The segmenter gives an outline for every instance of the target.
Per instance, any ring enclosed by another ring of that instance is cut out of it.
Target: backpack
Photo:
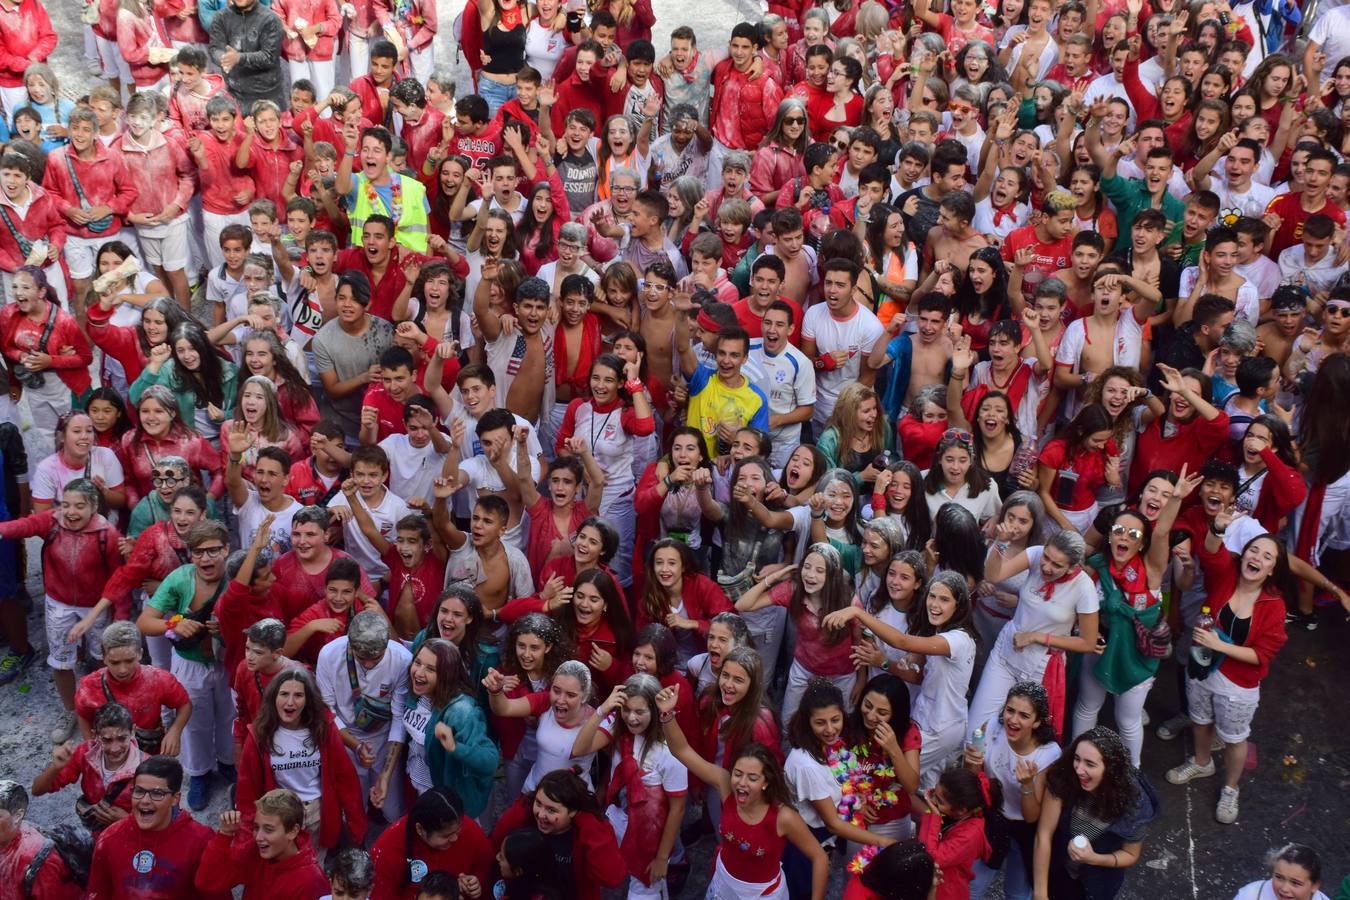
[[[24,900],[32,900],[34,884],[43,866],[52,852],[56,852],[65,864],[72,880],[81,887],[86,886],[93,852],[93,839],[87,831],[68,825],[59,825],[52,828],[48,837],[23,874],[22,888]]]

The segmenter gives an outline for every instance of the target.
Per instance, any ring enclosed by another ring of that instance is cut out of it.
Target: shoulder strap
[[[49,299],[48,302],[49,306],[47,318],[37,346],[39,352],[47,352],[49,341],[53,332],[58,312],[58,307],[56,301]],[[3,206],[0,206],[0,212],[3,212]]]
[[[118,702],[110,690],[106,668],[100,675],[102,689],[106,699],[110,703]]]
[[[19,248],[22,255],[26,258],[32,250],[32,242],[20,233],[14,223],[6,206],[0,203],[0,218]]]
[[[46,839],[38,852],[25,870],[23,878],[23,890],[25,898],[33,898],[33,888],[37,877],[50,854],[56,847],[52,840]]]

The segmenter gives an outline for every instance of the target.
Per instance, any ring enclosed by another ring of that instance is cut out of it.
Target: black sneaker
[[[1287,613],[1286,618],[1286,626],[1300,626],[1308,631],[1313,631],[1317,630],[1319,623],[1315,613],[1309,613],[1305,614],[1297,611],[1292,611]]]
[[[0,660],[0,687],[16,680],[35,661],[37,654],[36,648],[32,648],[25,654],[18,654],[11,651]]]

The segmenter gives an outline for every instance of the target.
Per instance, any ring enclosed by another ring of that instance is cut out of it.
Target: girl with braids
[[[849,630],[840,625],[826,625],[832,614],[848,608],[852,595],[850,580],[845,572],[839,552],[831,544],[816,542],[808,549],[800,565],[781,568],[761,580],[735,603],[738,610],[748,612],[771,604],[787,608],[789,619],[797,634],[781,710],[784,719],[791,719],[811,678],[825,679],[844,693],[852,693],[858,678],[853,661]]]
[[[538,780],[538,784],[507,809],[492,832],[492,845],[500,850],[512,834],[524,828],[543,837],[540,848],[554,859],[556,870],[574,882],[565,886],[560,893],[575,900],[600,900],[603,888],[615,888],[622,884],[627,873],[625,861],[619,851],[613,827],[599,811],[589,783],[571,769],[550,770]],[[513,885],[511,898],[533,896],[518,893]],[[589,760],[585,760],[584,775],[589,768]]]
[[[909,549],[920,549],[926,544],[931,534],[932,524],[928,506],[923,497],[924,489],[923,476],[918,466],[908,460],[899,460],[880,473],[874,486],[871,503],[873,519],[884,516],[898,523],[905,537],[905,546]]]
[[[138,405],[146,390],[155,385],[167,387],[173,394],[181,419],[208,440],[215,441],[222,424],[235,407],[235,365],[220,356],[207,338],[205,331],[196,322],[183,322],[171,332],[169,342],[152,347],[147,365],[130,387],[130,400]]]
[[[581,756],[613,745],[612,766],[606,800],[606,816],[612,824],[632,878],[628,897],[668,897],[666,878],[672,853],[676,848],[688,791],[688,769],[672,755],[664,739],[656,699],[663,686],[649,674],[635,674],[610,694],[580,730],[573,745],[573,756]],[[600,730],[603,723],[610,731]]]
[[[863,528],[862,563],[853,597],[855,604],[863,598],[871,599],[880,587],[891,559],[905,549],[904,532],[897,520],[886,516],[869,521]]]
[[[435,787],[418,797],[406,815],[391,824],[376,841],[370,852],[376,875],[372,896],[392,900],[416,900],[419,885],[430,871],[441,870],[460,874],[466,887],[475,883],[481,891],[492,882],[493,854],[488,837],[474,819],[464,814],[457,796],[449,788]]]
[[[1158,670],[1159,659],[1140,652],[1136,634],[1141,627],[1151,632],[1162,618],[1161,585],[1171,558],[1170,531],[1185,498],[1202,482],[1200,473],[1189,477],[1184,465],[1175,489],[1156,522],[1149,522],[1141,512],[1124,507],[1113,516],[1106,537],[1106,547],[1086,561],[1101,596],[1102,623],[1106,641],[1084,657],[1074,720],[1075,734],[1093,728],[1108,693],[1114,695],[1114,716],[1134,766],[1138,767],[1143,743],[1143,705]]]
[[[730,760],[730,768],[709,762],[693,748],[675,718],[676,691],[669,687],[656,696],[664,734],[673,755],[687,767],[690,774],[706,784],[718,802],[708,804],[719,838],[719,849],[709,894],[714,897],[786,900],[788,893],[780,861],[789,842],[811,863],[810,900],[824,900],[829,873],[829,860],[817,839],[794,808],[781,765],[773,751],[754,741],[720,757]]]
[[[966,733],[967,711],[965,699],[974,665],[976,644],[970,617],[970,594],[964,578],[952,572],[938,572],[928,583],[924,600],[918,607],[907,634],[883,622],[859,607],[851,607],[834,614],[826,620],[832,628],[842,628],[855,621],[870,629],[883,641],[902,651],[925,658],[922,668],[908,667],[897,673],[903,680],[921,684],[912,712],[915,723],[919,725],[923,738],[920,775],[921,786],[932,786],[940,773],[960,746]]]
[[[1033,870],[1033,897],[1039,900],[1055,897],[1111,900],[1121,892],[1126,870],[1138,863],[1148,825],[1159,815],[1159,799],[1149,782],[1130,764],[1129,753],[1117,733],[1099,725],[1076,738],[1046,773],[1046,789],[1037,825]],[[1087,837],[1088,847],[1074,846],[1077,836]]]
[[[983,723],[983,737],[966,745],[963,762],[967,768],[1000,785],[1002,813],[1007,825],[1011,844],[999,867],[994,860],[976,862],[971,897],[982,897],[997,872],[1002,870],[1005,895],[1011,898],[1029,898],[1036,828],[1045,794],[1045,775],[1051,764],[1060,758],[1061,751],[1049,720],[1049,701],[1044,686],[1029,681],[1016,683],[1009,691],[1002,709]]]
[[[511,625],[502,656],[502,674],[515,681],[505,690],[506,699],[519,699],[547,689],[556,670],[568,657],[568,647],[556,622],[544,613],[530,613]],[[520,794],[521,788],[537,757],[538,750],[537,737],[538,720],[533,717],[523,719],[493,714],[492,727],[499,741],[505,765],[506,798],[514,798]]]
[[[312,429],[319,420],[319,412],[309,385],[305,377],[290,359],[275,332],[270,330],[258,330],[250,333],[244,338],[241,357],[242,361],[236,376],[236,396],[240,395],[246,381],[253,377],[261,377],[270,380],[274,386],[281,420],[297,433],[300,440],[307,446]]]
[[[981,577],[973,605],[973,618],[982,648],[986,654],[994,644],[1000,631],[1010,619],[1018,601],[1018,592],[1028,576],[1026,571],[993,584]],[[1001,533],[1008,544],[1008,552],[1022,552],[1028,547],[1042,543],[1044,508],[1038,495],[1031,491],[1017,491],[1010,495],[1001,508],[997,523],[1004,528]],[[991,547],[985,554],[986,563],[989,554],[999,552]]]
[[[1064,730],[1065,652],[1093,653],[1097,642],[1099,600],[1090,576],[1082,570],[1085,551],[1085,540],[1076,532],[1059,532],[1048,539],[1044,546],[1032,546],[1018,553],[1000,536],[985,564],[985,580],[996,583],[1024,572],[1030,573],[1018,593],[1018,601],[1011,621],[1003,627],[988,658],[970,708],[969,721],[977,728],[999,709],[1010,687],[1020,681],[1034,681],[1045,685],[1051,699],[1051,720],[1058,734]]]
[[[706,641],[711,619],[719,613],[731,611],[732,606],[725,593],[717,583],[702,573],[695,557],[688,544],[673,538],[663,538],[650,546],[647,564],[648,575],[636,618],[638,628],[653,623],[663,624],[672,630],[676,638],[680,664],[686,663],[690,657],[697,654]]]
[[[863,609],[880,621],[900,632],[908,632],[911,620],[915,613],[915,602],[925,594],[928,569],[920,552],[912,550],[903,550],[890,558],[881,581],[870,595],[861,592],[854,598],[853,605]],[[871,677],[903,668],[908,654],[883,641],[879,641],[869,627],[863,627],[860,638],[853,645],[853,661],[859,668],[866,666]]]
[[[282,671],[267,685],[257,719],[249,726],[239,758],[235,804],[241,816],[241,826],[247,834],[252,832],[256,806],[265,793],[281,787],[294,793],[303,805],[303,829],[309,832],[316,847],[326,850],[336,848],[344,829],[358,845],[363,841],[367,827],[365,804],[356,770],[312,675],[307,669],[297,668]]]

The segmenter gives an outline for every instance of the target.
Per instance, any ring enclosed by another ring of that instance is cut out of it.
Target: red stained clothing
[[[273,562],[273,571],[276,581],[269,593],[282,612],[282,621],[288,623],[313,604],[323,601],[325,594],[325,578],[333,560],[350,557],[344,552],[333,547],[329,564],[313,575],[305,571],[294,551],[285,552]],[[374,590],[363,570],[360,592],[373,596]]]
[[[773,713],[767,708],[761,707],[748,740],[725,742],[721,759],[717,761],[718,733],[726,724],[727,716],[726,712],[718,712],[716,721],[717,727],[704,729],[696,736],[690,736],[691,745],[697,740],[699,744],[697,748],[703,758],[714,762],[729,770],[737,755],[745,745],[752,742],[761,743],[772,752],[781,764],[785,758],[780,744],[779,729]],[[700,723],[707,721],[707,709],[709,704],[715,702],[713,696],[705,693],[700,699]]]
[[[0,8],[0,87],[9,88],[22,87],[24,71],[34,62],[45,62],[56,47],[58,40],[43,3],[38,0],[19,0],[12,9],[8,3]]]
[[[18,833],[6,844],[0,846],[0,885],[22,885],[32,863],[49,841],[36,827],[26,821],[20,821],[17,826]],[[32,897],[42,900],[80,900],[85,892],[74,880],[60,853],[50,851],[32,881]]]
[[[136,188],[136,199],[127,212],[157,215],[171,203],[184,213],[196,189],[194,167],[185,147],[177,141],[171,141],[158,134],[152,134],[147,145],[139,145],[129,132],[124,132],[111,146],[122,154],[125,170]]]
[[[1347,219],[1344,211],[1327,199],[1318,210],[1309,211],[1304,208],[1302,192],[1291,192],[1278,195],[1272,199],[1266,210],[1267,214],[1274,213],[1281,217],[1281,227],[1274,232],[1268,256],[1276,260],[1283,250],[1302,242],[1303,228],[1306,222],[1312,215],[1319,214],[1328,216],[1338,225],[1345,226]]]
[[[329,486],[325,486],[313,457],[292,464],[284,491],[305,506],[327,505],[319,501],[335,496],[339,489],[345,473],[340,472]]]
[[[925,423],[911,415],[905,415],[898,421],[897,430],[899,442],[904,458],[912,462],[921,469],[931,468],[937,443],[948,426],[946,419],[930,423]]]
[[[131,555],[109,580],[103,590],[103,596],[113,603],[115,618],[129,618],[131,610],[131,591],[150,581],[161,581],[175,569],[190,562],[187,546],[168,520],[152,523],[137,537]]]
[[[688,572],[683,575],[681,586],[681,602],[684,608],[683,617],[698,623],[698,633],[706,638],[712,617],[724,612],[733,612],[734,608],[721,587],[708,576],[695,572]],[[636,615],[635,627],[638,631],[645,626],[654,622],[665,625],[663,614],[659,621],[652,618],[645,603],[639,603]]]
[[[557,135],[564,134],[566,114],[575,109],[588,109],[595,115],[597,123],[603,123],[606,91],[603,81],[599,76],[598,66],[592,69],[589,81],[582,81],[574,71],[556,85],[556,101],[550,112],[553,132]]]
[[[18,234],[28,241],[45,240],[59,251],[63,249],[66,241],[66,220],[60,215],[58,199],[36,183],[29,183],[30,199],[26,208],[21,208],[11,201],[6,194],[0,193],[0,207],[4,208]],[[12,273],[25,263],[27,252],[19,244],[7,223],[0,222],[0,269]]]
[[[1077,512],[1088,509],[1096,502],[1096,492],[1106,483],[1105,466],[1108,457],[1120,455],[1113,441],[1109,439],[1103,451],[1093,451],[1080,448],[1071,450],[1066,439],[1060,438],[1051,441],[1044,446],[1038,459],[1039,464],[1058,471],[1071,470],[1079,476],[1074,486],[1070,503],[1059,503],[1061,509]]]
[[[755,150],[749,180],[749,187],[757,196],[778,190],[795,178],[805,178],[806,174],[802,158],[791,151],[776,144],[771,144]]]
[[[394,23],[409,50],[416,51],[425,50],[430,46],[439,30],[438,10],[435,0],[409,0],[403,18],[398,18],[393,14],[394,8],[401,5],[395,0],[372,0],[373,13],[376,19],[382,26]]]
[[[930,812],[922,817],[918,831],[918,837],[942,872],[942,881],[937,890],[937,900],[968,900],[970,893],[970,883],[974,876],[974,864],[977,859],[987,859],[992,852],[986,836],[984,819],[979,816],[972,816],[943,828],[941,815]]]
[[[267,146],[256,134],[250,147],[248,164],[246,170],[251,176],[254,184],[256,198],[269,199],[275,203],[284,220],[286,201],[283,194],[283,188],[289,176],[289,168],[292,161],[304,160],[303,148],[296,144],[285,131],[280,131],[274,147]]]
[[[1138,437],[1129,479],[1129,494],[1134,497],[1143,489],[1148,473],[1158,468],[1178,473],[1185,464],[1190,472],[1198,472],[1204,462],[1216,453],[1226,442],[1229,423],[1229,416],[1221,410],[1215,419],[1207,420],[1197,414],[1189,421],[1178,426],[1169,437],[1164,438],[1162,429],[1165,418],[1159,418],[1150,423]]]
[[[154,0],[154,14],[162,18],[164,31],[172,42],[204,44],[209,43],[209,35],[203,27],[197,14],[197,3],[193,0]],[[185,17],[179,17],[178,13],[188,11]]]
[[[299,851],[288,858],[276,861],[263,860],[252,838],[231,844],[231,838],[218,833],[206,846],[195,880],[197,888],[204,891],[228,891],[239,885],[243,886],[242,896],[251,900],[310,900],[329,895],[329,883],[318,863],[317,858],[306,834],[302,829],[298,837]]]
[[[409,862],[425,864],[417,868],[425,872],[441,870],[456,876],[467,875],[477,878],[482,886],[489,886],[496,871],[494,848],[476,820],[461,816],[458,838],[443,850],[433,850],[414,832],[411,848],[407,844],[408,821],[405,815],[385,830],[372,847],[371,855],[375,870],[375,881],[372,896],[385,900],[415,900],[419,884],[405,880]]]
[[[152,13],[148,15],[138,15],[125,6],[119,6],[116,18],[116,39],[119,53],[128,63],[133,80],[138,88],[150,88],[169,76],[169,67],[167,63],[150,63],[150,49],[172,49],[172,45],[159,17]]]
[[[853,127],[861,122],[863,107],[863,99],[861,95],[854,92],[844,106],[844,118],[840,120],[831,120],[826,117],[833,109],[836,97],[828,91],[815,92],[807,98],[808,123],[813,141],[827,142],[835,130],[841,127]]]
[[[345,825],[353,844],[363,844],[368,825],[365,810],[365,798],[354,765],[343,744],[336,724],[330,718],[320,750],[321,806],[318,846],[325,848],[336,847]],[[241,834],[251,836],[257,798],[277,787],[270,761],[258,744],[254,727],[250,725],[238,762],[238,781],[236,789],[236,806],[241,814]]]
[[[209,130],[195,134],[200,140],[206,161],[206,166],[199,166],[202,205],[204,211],[222,215],[232,215],[245,211],[257,194],[253,179],[234,163],[241,138],[240,134],[235,134],[227,141],[219,141]],[[249,193],[249,199],[241,204],[236,201],[237,195],[245,192]]]
[[[96,140],[93,144],[96,158],[88,163],[80,159],[70,145],[54,149],[48,156],[43,182],[43,186],[56,203],[58,211],[65,213],[82,206],[75,184],[76,178],[89,207],[108,205],[114,217],[102,235],[114,235],[122,228],[122,219],[128,212],[137,195],[137,188],[127,174],[121,154]],[[67,220],[66,228],[69,234],[85,238],[100,237],[86,226],[79,226]]]
[[[631,661],[632,646],[621,645],[608,623],[602,619],[587,631],[577,628],[571,639],[572,649],[572,658],[586,664],[591,670],[593,678],[597,684],[596,693],[606,693],[615,686],[621,685],[632,672]],[[537,596],[513,599],[498,610],[498,620],[509,625],[526,614],[536,612],[550,615],[545,601]],[[591,665],[591,656],[595,649],[602,649],[611,656],[612,662],[607,670],[600,670]],[[552,560],[543,577],[545,582],[550,578],[549,569],[552,565]],[[574,582],[574,577],[566,580],[569,585]],[[539,696],[547,700],[547,695],[541,693]],[[566,560],[573,561],[569,555]]]
[[[317,658],[323,647],[345,635],[353,613],[352,608],[342,613],[337,613],[332,610],[325,598],[302,611],[287,624],[287,634],[288,638],[310,623],[324,619],[336,619],[342,626],[331,634],[313,633],[296,653],[296,657],[311,667],[317,662]]]
[[[293,669],[306,668],[302,663],[283,657],[277,670],[273,673],[255,672],[249,671],[242,658],[233,670],[231,688],[235,696],[236,714],[232,730],[236,745],[242,747],[248,728],[256,719],[262,703],[262,696],[270,682],[283,672]]]
[[[603,888],[614,888],[622,884],[627,875],[627,868],[620,854],[613,829],[608,820],[584,810],[574,817],[572,830],[575,836],[572,848],[571,870],[576,883],[572,896],[577,900],[600,900]],[[522,796],[503,813],[492,833],[491,839],[494,852],[499,850],[507,835],[517,830],[534,826],[533,817],[526,798]]]
[[[390,259],[383,275],[377,279],[363,247],[357,246],[340,251],[335,259],[334,270],[339,275],[349,271],[358,271],[365,275],[371,284],[372,292],[368,312],[372,315],[391,321],[394,303],[407,284],[404,265],[425,265],[433,259],[411,251],[399,245],[392,245]],[[460,278],[468,274],[468,264],[461,256],[461,265],[451,267]]]
[[[340,124],[331,117],[320,117],[319,113],[323,111],[316,105],[305,110],[294,117],[291,126],[297,137],[303,142],[304,134],[303,125],[309,122],[312,126],[311,136],[314,143],[323,142],[331,143],[340,155],[348,151],[355,152],[360,148],[347,148]],[[363,131],[375,123],[362,117],[358,128]]]
[[[177,710],[189,702],[188,694],[180,682],[169,671],[148,665],[139,665],[130,679],[122,681],[112,677],[105,668],[84,676],[80,681],[75,695],[75,710],[79,717],[91,723],[98,709],[109,702],[116,702],[127,708],[131,715],[136,728],[152,731],[162,728],[162,708]]]
[[[404,121],[399,135],[407,148],[407,165],[410,170],[420,173],[432,147],[437,146],[443,138],[442,128],[445,118],[444,113],[430,106],[426,106],[419,121],[415,124]]]
[[[176,123],[182,132],[203,131],[209,127],[209,122],[206,112],[206,104],[215,96],[224,96],[234,101],[225,87],[223,77],[216,74],[207,73],[202,76],[206,84],[207,93],[203,94],[192,91],[182,82],[175,84],[169,95],[169,119]]]
[[[85,900],[220,900],[231,900],[229,891],[201,891],[193,884],[206,846],[212,839],[214,831],[195,821],[186,809],[176,809],[169,825],[161,831],[142,831],[131,816],[111,825],[100,834],[95,845]]]
[[[1281,520],[1292,513],[1307,496],[1308,487],[1299,471],[1282,460],[1270,447],[1262,447],[1260,455],[1267,468],[1252,516],[1267,530],[1273,533],[1279,530]]]
[[[852,643],[847,632],[842,633],[834,644],[829,643],[831,634],[820,627],[818,615],[804,608],[794,621],[797,637],[794,652],[794,660],[805,668],[809,674],[827,677],[844,676],[855,670],[851,660]],[[790,603],[794,589],[791,582],[780,582],[769,591],[769,598],[774,604],[789,610],[791,616]]]
[[[72,531],[62,524],[57,510],[52,509],[22,518],[0,523],[0,538],[42,537],[42,567],[45,591],[52,598],[67,605],[82,608],[90,608],[96,605],[109,578],[123,563],[118,546],[121,535],[103,516],[95,514],[81,531]]]
[[[244,659],[245,631],[255,623],[265,618],[281,618],[281,610],[269,593],[261,595],[234,579],[230,579],[218,601],[214,612],[219,625],[219,635],[226,648],[222,660],[226,672],[232,672]]]
[[[567,534],[560,534],[555,523],[552,497],[542,493],[539,500],[528,509],[529,527],[526,544],[526,557],[532,572],[536,573],[536,587],[542,587],[543,582],[540,578],[556,541],[567,541],[576,533],[582,522],[592,514],[583,500],[573,501]]]
[[[343,22],[338,3],[334,0],[273,0],[272,9],[281,18],[285,33],[282,46],[282,54],[288,61],[326,61],[334,59],[337,37]],[[313,48],[309,47],[298,34],[291,38],[290,32],[298,32],[296,19],[303,19],[310,25],[318,24],[322,26]]]
[[[1024,271],[1038,273],[1037,283],[1046,278],[1054,277],[1056,272],[1069,266],[1072,254],[1072,233],[1055,242],[1045,242],[1038,237],[1036,225],[1028,225],[1013,230],[1006,238],[1001,248],[1001,254],[1006,263],[1011,265],[1018,251],[1027,247],[1032,248],[1034,255],[1032,261],[1024,267]]]
[[[428,549],[421,563],[416,569],[408,569],[396,547],[393,543],[381,558],[389,568],[388,583],[388,609],[392,612],[399,602],[405,585],[410,589],[419,627],[426,627],[432,616],[436,602],[444,587],[447,562]]]
[[[56,376],[78,396],[91,388],[89,369],[92,358],[92,351],[75,318],[55,305],[50,305],[49,312],[54,309],[56,316],[52,331],[46,346],[52,362],[45,377]],[[0,351],[11,363],[16,362],[28,351],[38,349],[46,323],[46,315],[40,322],[19,311],[17,304],[10,302],[0,308]],[[65,346],[73,347],[75,354],[63,354],[59,352]],[[0,234],[8,235],[0,224]],[[0,246],[5,242],[0,237]]]
[[[1217,669],[1238,687],[1257,688],[1269,672],[1270,663],[1288,639],[1285,627],[1286,599],[1276,590],[1268,588],[1262,591],[1252,610],[1247,637],[1240,645],[1256,651],[1258,662],[1254,664],[1246,663],[1227,655],[1215,654],[1220,663]],[[1240,556],[1221,546],[1216,553],[1206,551],[1203,537],[1192,541],[1193,552],[1204,576],[1208,605],[1218,628],[1221,610],[1228,605],[1239,582]]]
[[[1166,122],[1161,110],[1160,99],[1145,88],[1139,76],[1139,60],[1130,60],[1126,62],[1121,79],[1129,101],[1133,107],[1138,121],[1157,119]],[[1164,130],[1170,147],[1177,148],[1185,146],[1193,114],[1187,109],[1175,122],[1168,123]],[[1272,132],[1276,129],[1276,125],[1271,125]]]
[[[359,97],[362,103],[362,113],[364,117],[373,123],[384,123],[388,112],[393,107],[387,107],[388,102],[388,91],[393,85],[393,81],[383,87],[385,92],[383,103],[380,94],[381,86],[377,85],[371,75],[367,74],[354,79],[348,87]]]
[[[122,766],[104,777],[101,745],[97,739],[90,739],[78,745],[65,765],[58,771],[51,784],[52,791],[59,791],[68,786],[79,784],[82,798],[92,805],[108,800],[109,805],[131,813],[131,800],[130,789],[136,767],[145,759],[145,754],[133,745]],[[115,792],[115,796],[109,801],[109,794]]]
[[[362,400],[362,405],[377,409],[377,443],[394,434],[406,434],[407,430],[403,417],[405,405],[393,399],[382,383],[376,382],[368,387]]]
[[[715,137],[727,147],[752,151],[758,147],[772,122],[783,93],[781,86],[764,75],[751,79],[748,74],[737,69],[729,57],[717,63],[711,79],[718,89],[712,99],[710,117],[711,129]]]
[[[213,476],[208,491],[212,497],[219,498],[224,495],[224,469],[220,453],[199,435],[181,427],[162,438],[156,439],[143,434],[137,429],[128,430],[123,436],[119,458],[123,465],[128,508],[134,509],[136,502],[152,490],[152,472],[157,460],[165,456],[180,456],[188,461],[193,472],[204,469]]]

